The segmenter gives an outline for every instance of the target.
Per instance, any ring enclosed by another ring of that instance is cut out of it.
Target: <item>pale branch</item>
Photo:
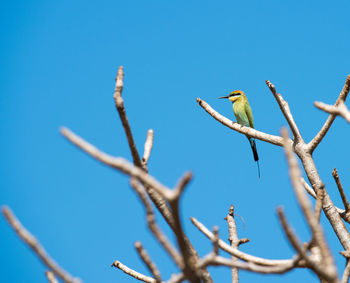
[[[228,225],[229,237],[230,244],[232,248],[237,249],[238,249],[239,243],[239,239],[237,233],[236,223],[234,217],[234,205],[232,204],[229,209],[228,215],[226,216],[226,220]],[[239,281],[239,276],[238,269],[233,267],[231,271],[232,283],[238,283]],[[239,261],[237,257],[232,256],[231,261],[235,262]]]
[[[45,265],[53,272],[63,281],[67,283],[81,283],[80,279],[72,277],[69,273],[60,267],[48,254],[44,248],[40,243],[20,222],[9,208],[5,206],[2,207],[2,212],[6,219],[9,224],[17,234],[24,242],[39,258],[42,262]]]
[[[320,222],[320,218],[323,204],[324,193],[324,189],[322,190],[318,190],[317,195],[314,214],[318,222]]]
[[[146,169],[148,164],[148,160],[149,160],[153,145],[154,137],[154,131],[151,129],[147,131],[147,137],[144,146],[144,152],[142,160],[141,160],[143,167],[144,168]]]
[[[236,257],[244,261],[253,263],[258,265],[267,266],[282,266],[290,264],[293,259],[289,259],[275,260],[267,259],[250,255],[239,250],[233,248],[222,240],[220,239],[218,243],[219,247],[231,255]],[[213,233],[200,222],[196,219],[192,217],[191,218],[191,222],[208,238],[212,241],[214,240],[214,236]],[[299,265],[297,266],[299,267],[303,267],[305,266]]]
[[[117,260],[110,265],[113,267],[115,267],[119,269],[128,275],[135,278],[135,279],[148,283],[156,283],[156,280],[153,278],[140,273],[128,267],[120,262],[120,261]]]
[[[158,283],[162,282],[160,272],[156,265],[151,259],[147,252],[143,247],[141,243],[142,242],[136,242],[135,245],[135,247],[140,257],[152,275],[156,281],[156,283]]]
[[[129,177],[134,177],[156,190],[163,198],[168,199],[173,198],[174,192],[159,182],[154,178],[141,169],[132,165],[129,161],[119,157],[114,157],[107,154],[103,152],[74,133],[66,128],[61,128],[62,135],[75,145],[96,159],[104,164],[116,169],[125,174],[131,176]]]
[[[197,255],[193,254],[188,244],[189,240],[185,235],[182,225],[180,217],[179,206],[179,201],[185,188],[190,181],[192,177],[192,173],[187,173],[181,179],[179,183],[174,191],[173,195],[167,199],[169,202],[171,208],[174,221],[174,227],[173,231],[175,235],[179,248],[181,252],[184,264],[183,271],[187,279],[192,283],[200,283],[200,273],[204,273],[197,270],[195,266],[199,259]]]
[[[347,283],[349,282],[350,272],[350,260],[348,259],[347,259],[345,268],[344,269],[342,279],[340,282],[341,283]]]
[[[327,133],[329,129],[334,121],[336,117],[336,115],[334,114],[330,114],[326,121],[320,130],[316,135],[308,144],[308,152],[312,153],[322,140]],[[343,102],[344,103],[346,99],[350,89],[350,75],[348,75],[346,80],[344,86],[335,103],[334,106],[338,106],[339,104]]]
[[[238,243],[238,247],[239,246],[246,243],[250,242],[251,241],[247,238],[241,238],[243,239],[239,239]]]
[[[318,109],[323,110],[323,111],[336,116],[342,116],[349,124],[350,122],[350,112],[346,105],[342,102],[340,102],[338,106],[330,105],[326,104],[322,102],[314,102],[314,104]]]
[[[295,142],[303,142],[303,139],[297,126],[289,107],[288,103],[283,98],[281,94],[276,91],[275,87],[270,81],[266,80],[266,83],[269,88],[274,96],[291,130],[293,134]]]
[[[311,196],[315,199],[317,199],[316,193],[314,191],[311,186],[307,183],[303,177],[301,177],[300,180],[302,184],[307,192]],[[349,215],[344,212],[346,211],[338,207],[335,207],[340,216],[344,219],[343,220],[349,223],[350,223],[350,213]]]
[[[282,135],[285,142],[284,145],[285,152],[289,168],[289,173],[293,188],[298,201],[300,207],[310,228],[312,235],[320,249],[322,256],[323,263],[327,269],[327,273],[331,274],[336,276],[336,268],[334,264],[333,258],[328,248],[322,229],[317,220],[312,210],[312,206],[304,190],[300,181],[301,177],[301,173],[299,168],[297,162],[294,152],[288,140],[288,134],[287,129],[283,128],[282,131]],[[324,187],[316,191],[316,195],[321,190],[325,191]]]
[[[46,277],[49,282],[50,283],[58,283],[58,281],[55,276],[54,272],[53,272],[49,270],[50,271],[46,271],[45,274]]]
[[[350,211],[350,205],[347,198],[342,185],[336,168],[334,168],[332,172],[332,175],[337,185],[337,187],[339,191],[345,209],[345,213],[349,213]]]
[[[324,266],[320,266],[318,262],[313,261],[308,255],[305,247],[302,247],[298,239],[293,230],[288,223],[284,214],[283,210],[280,206],[277,210],[277,212],[281,225],[286,236],[292,246],[298,254],[299,255],[301,259],[305,260],[307,266],[309,266],[315,273],[331,282],[336,282],[337,276],[336,278],[336,273],[333,273],[329,272],[329,268],[326,272],[326,267]]]
[[[119,114],[124,130],[126,134],[129,146],[135,166],[142,168],[142,164],[140,158],[132,133],[131,128],[128,121],[124,104],[124,101],[122,97],[123,84],[124,84],[123,80],[124,76],[123,66],[120,66],[117,73],[114,95],[115,105]]]
[[[183,262],[181,256],[175,247],[171,243],[166,236],[161,230],[156,223],[154,213],[151,205],[148,199],[146,194],[141,186],[136,179],[132,178],[130,183],[132,187],[135,191],[139,197],[145,207],[147,216],[146,217],[148,227],[158,241],[170,256],[179,268],[182,269],[183,267]]]
[[[307,183],[303,177],[300,177],[300,181],[307,193],[315,199],[317,198],[315,191],[313,190],[311,186]]]
[[[234,122],[215,111],[209,104],[197,97],[197,101],[200,106],[210,115],[219,122],[225,126],[229,128],[245,135],[251,137],[279,146],[282,146],[282,139],[281,137],[268,134],[264,133],[265,132],[258,131],[252,128],[243,126],[235,122]]]

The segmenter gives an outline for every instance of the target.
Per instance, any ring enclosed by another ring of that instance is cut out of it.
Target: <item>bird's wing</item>
[[[252,111],[248,102],[248,100],[245,105],[245,112],[249,121],[249,124],[251,128],[254,128],[254,124]]]

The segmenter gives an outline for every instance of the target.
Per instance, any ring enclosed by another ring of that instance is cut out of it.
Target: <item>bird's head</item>
[[[237,90],[236,91],[232,91],[228,96],[223,96],[218,98],[221,99],[225,98],[229,99],[231,102],[235,102],[237,99],[243,95],[244,95],[243,91]]]

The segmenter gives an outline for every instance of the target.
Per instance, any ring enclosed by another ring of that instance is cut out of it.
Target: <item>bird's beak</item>
[[[218,97],[218,99],[230,98],[228,97],[230,96],[221,96],[223,97]]]

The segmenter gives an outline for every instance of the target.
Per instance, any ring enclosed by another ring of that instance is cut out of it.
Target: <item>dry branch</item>
[[[243,126],[235,122],[234,122],[215,111],[209,104],[197,97],[197,101],[200,106],[209,114],[215,119],[221,123],[225,126],[231,129],[243,134],[275,145],[282,146],[282,139],[281,137],[268,134],[258,131],[252,128]]]
[[[313,152],[322,140],[327,133],[329,129],[333,123],[336,117],[336,115],[334,114],[330,114],[326,121],[320,130],[316,135],[308,144],[308,150],[311,154]],[[350,75],[349,75],[346,80],[344,86],[335,103],[334,106],[337,106],[346,100],[348,94],[350,89]]]
[[[239,238],[238,238],[236,225],[234,217],[234,205],[232,204],[229,209],[229,210],[228,214],[226,218],[228,226],[229,235],[229,239],[231,247],[235,249],[238,249],[239,243]],[[232,283],[237,283],[239,282],[239,278],[238,269],[236,268],[232,268],[231,272],[232,278]],[[238,262],[238,258],[232,256],[231,260],[234,262]]]
[[[349,123],[350,123],[350,112],[349,110],[343,102],[340,102],[338,106],[330,105],[320,102],[314,102],[314,104],[318,109],[323,110],[323,111],[336,116],[340,115],[341,116]]]
[[[111,266],[114,267],[115,267],[121,270],[128,275],[129,275],[134,278],[147,283],[156,283],[156,280],[153,278],[140,273],[128,267],[120,262],[121,261],[115,260],[117,261],[113,262]]]
[[[135,247],[140,257],[151,273],[156,281],[156,283],[160,283],[162,281],[160,272],[156,265],[151,259],[147,252],[143,247],[141,243],[142,242],[136,242],[135,245]]]
[[[46,278],[48,279],[49,283],[58,283],[57,278],[56,280],[55,274],[51,271],[46,271],[45,274]]]
[[[2,212],[9,224],[17,234],[33,251],[39,258],[43,263],[45,265],[53,272],[63,281],[67,283],[81,283],[80,279],[72,277],[69,273],[60,267],[48,254],[44,248],[40,243],[20,222],[13,213],[8,207],[2,207]]]

